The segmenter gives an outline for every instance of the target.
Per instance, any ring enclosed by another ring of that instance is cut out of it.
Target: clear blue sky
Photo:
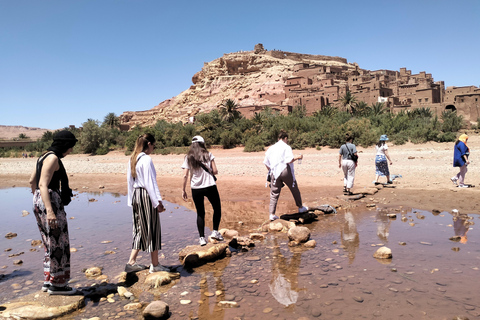
[[[113,112],[119,115],[124,111],[147,110],[189,88],[192,76],[202,68],[204,62],[212,61],[225,53],[252,49],[256,43],[263,43],[267,50],[275,49],[293,52],[339,56],[370,70],[383,69],[398,70],[405,66],[414,73],[425,71],[432,74],[436,81],[443,80],[447,86],[480,85],[480,0],[470,0],[334,1],[309,0],[301,1],[249,1],[79,0],[30,0],[0,0],[0,125],[19,125],[52,129],[81,124],[90,118],[102,121],[106,113]]]

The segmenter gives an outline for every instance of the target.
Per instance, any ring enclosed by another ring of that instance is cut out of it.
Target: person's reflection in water
[[[357,251],[359,247],[359,236],[353,214],[350,212],[346,212],[344,216],[345,220],[341,234],[341,238],[342,244],[347,252],[349,260],[349,264],[353,263]]]
[[[296,303],[298,298],[298,280],[297,278],[301,261],[301,253],[297,251],[293,251],[293,255],[288,263],[287,259],[283,256],[277,243],[277,239],[274,239],[272,266],[272,278],[269,285],[271,293],[276,300],[281,304],[285,306],[288,306]]]
[[[384,211],[378,211],[376,215],[377,230],[377,234],[378,238],[386,244],[388,243],[389,230],[390,228],[391,221]]]
[[[217,260],[214,265],[210,264],[200,267],[199,272],[204,268],[212,271],[202,273],[202,275],[199,286],[200,288],[200,300],[203,302],[199,305],[198,314],[198,319],[221,320],[225,320],[225,308],[218,306],[219,302],[225,300],[225,287],[222,281],[224,270],[230,262],[230,258],[224,258],[221,260]],[[212,275],[215,283],[215,287],[209,287],[208,281],[210,280]],[[214,300],[212,304],[210,299]],[[210,311],[211,307],[214,310]]]
[[[460,238],[460,243],[464,244],[467,243],[467,234],[471,225],[475,224],[467,214],[461,214],[457,212],[454,212],[452,217],[455,236]]]

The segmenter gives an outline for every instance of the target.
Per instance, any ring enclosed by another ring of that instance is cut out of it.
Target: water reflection
[[[203,319],[222,320],[225,316],[225,309],[220,306],[219,303],[225,300],[225,286],[222,280],[222,277],[225,269],[229,263],[230,259],[227,258],[222,260],[217,261],[213,264],[206,266],[211,271],[204,271],[202,274],[199,285],[200,288],[201,302],[198,309],[198,318]],[[204,266],[199,270],[205,270]]]
[[[277,244],[277,240],[275,237],[273,248],[273,256],[271,268],[272,277],[269,286],[272,295],[281,305],[288,306],[296,303],[299,295],[298,292],[298,274],[301,263],[301,253],[298,251],[294,251],[292,257],[288,259],[284,257],[280,250],[280,246]]]
[[[354,261],[356,253],[359,248],[360,243],[360,239],[359,235],[355,221],[354,216],[351,212],[347,211],[344,215],[344,222],[343,227],[341,233],[341,239],[344,249],[347,253],[349,260],[350,265]]]
[[[392,221],[383,210],[378,210],[376,216],[377,236],[384,244],[387,244],[388,242],[389,233],[391,221]]]
[[[460,243],[465,244],[468,242],[467,234],[470,229],[470,226],[474,225],[474,222],[472,221],[473,217],[471,217],[466,214],[462,214],[457,211],[451,212],[452,216],[453,224],[455,236],[455,238],[459,240]]]

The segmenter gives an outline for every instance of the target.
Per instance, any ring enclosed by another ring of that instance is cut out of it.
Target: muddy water
[[[288,246],[286,234],[270,234],[250,252],[234,252],[231,257],[191,270],[178,269],[182,275],[180,280],[167,288],[139,295],[142,302],[160,298],[170,304],[171,319],[288,319],[394,319],[450,319],[456,316],[480,318],[479,286],[480,274],[480,233],[476,230],[478,215],[474,213],[463,213],[459,216],[447,212],[433,213],[411,208],[378,208],[359,212],[341,210],[335,215],[322,216],[318,221],[308,226],[318,246],[314,250]],[[96,281],[85,279],[81,269],[95,265],[101,267],[112,283],[123,269],[129,255],[131,243],[131,214],[123,195],[81,193],[67,208],[72,247],[78,250],[72,253],[72,285],[87,286]],[[22,210],[31,211],[31,197],[26,188],[0,190],[3,222],[0,226],[0,266],[7,266],[0,272],[5,276],[0,281],[0,301],[7,301],[39,289],[41,285],[43,248],[31,252],[31,239],[40,239],[33,214],[22,217]],[[166,212],[162,214],[162,264],[178,266],[178,252],[187,245],[196,243],[195,212],[178,204],[168,203]],[[246,234],[259,226],[265,215],[268,203],[224,202],[222,227],[235,228]],[[87,302],[85,309],[63,319],[83,319],[97,316],[103,319],[141,319],[139,311],[124,311],[123,306],[130,302],[116,297],[114,302]],[[382,245],[390,247],[394,256],[391,261],[376,260],[371,256]],[[218,303],[225,300],[238,302],[239,308],[221,308]],[[18,237],[8,240],[3,237],[8,232],[16,232]],[[149,264],[149,257],[144,253],[139,262]],[[13,260],[23,259],[22,266],[13,266]],[[388,218],[385,213],[397,213],[396,219]],[[190,300],[190,304],[182,305],[179,300]],[[7,256],[24,252],[15,258]]]

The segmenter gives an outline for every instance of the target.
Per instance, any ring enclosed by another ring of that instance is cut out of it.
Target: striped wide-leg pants
[[[133,195],[132,203],[133,211],[133,238],[132,249],[140,250],[148,252],[152,252],[161,249],[161,228],[159,215],[156,208],[153,207],[147,191],[142,188],[135,188]]]

